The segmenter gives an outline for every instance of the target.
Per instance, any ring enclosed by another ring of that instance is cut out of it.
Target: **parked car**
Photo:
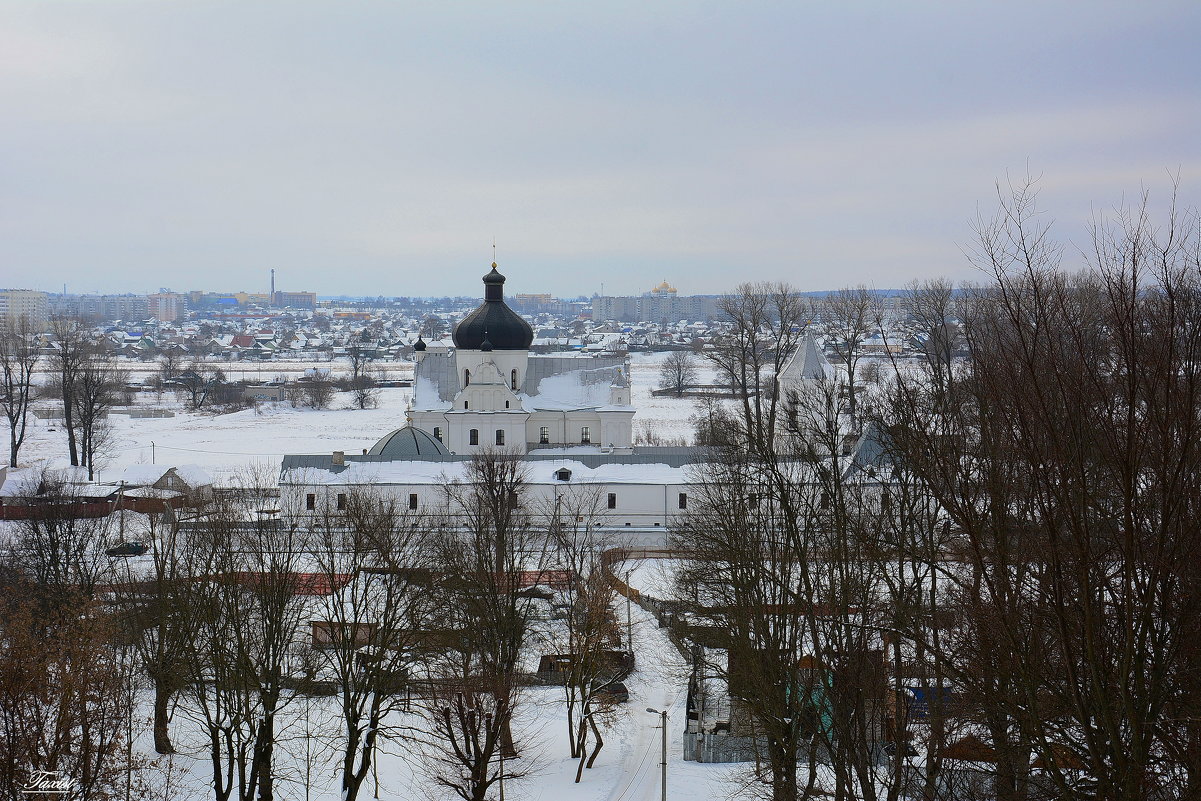
[[[623,703],[628,702],[629,698],[628,688],[621,682],[611,682],[600,689],[597,694],[599,698],[606,700],[612,703]]]
[[[119,557],[140,556],[145,554],[148,549],[144,544],[136,542],[123,542],[111,548],[107,549],[105,553],[111,557]]]

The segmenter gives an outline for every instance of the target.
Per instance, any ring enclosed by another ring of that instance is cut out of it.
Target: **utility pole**
[[[667,768],[668,764],[667,755],[667,710],[660,711],[649,707],[645,710],[649,713],[660,715],[661,719],[661,753],[662,757],[661,766],[661,801],[667,801]]]
[[[155,449],[155,445],[154,441],[151,441],[152,451],[152,464],[156,464]]]

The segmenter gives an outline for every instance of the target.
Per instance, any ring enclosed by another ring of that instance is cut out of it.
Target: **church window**
[[[549,444],[549,427],[543,426],[541,428],[540,426],[539,441],[540,444]]]
[[[678,508],[682,510],[687,509],[687,493],[678,493]]]
[[[409,493],[409,510],[416,510],[418,507],[418,495],[415,493]]]
[[[433,429],[433,435],[436,440],[442,441],[442,436],[440,427],[435,426]]]
[[[337,510],[345,510],[347,507],[347,496],[343,493],[339,493],[337,496]]]
[[[581,444],[591,444],[590,428],[587,426],[582,426],[581,429],[581,436],[580,440]]]
[[[479,445],[479,433],[477,429],[469,429],[469,445]]]
[[[316,495],[312,493],[306,494],[306,510],[315,510]]]
[[[495,444],[502,447],[505,443],[505,433],[503,429],[499,429],[495,431]]]
[[[617,503],[617,497],[616,493],[608,493],[607,500],[607,509],[616,509]]]
[[[518,373],[516,369],[511,370],[511,390],[516,392],[518,387],[517,385],[518,377]]]
[[[469,369],[464,369],[464,387],[469,386],[471,381],[471,374]]]
[[[469,408],[469,401],[464,399],[464,403],[463,407],[465,410]]]

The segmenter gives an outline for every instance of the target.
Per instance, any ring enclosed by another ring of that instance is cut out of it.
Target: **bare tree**
[[[9,500],[19,518],[10,523],[9,563],[19,569],[37,589],[40,603],[46,606],[59,606],[80,595],[91,597],[108,561],[104,553],[105,541],[111,530],[110,506],[89,504],[61,472],[43,470],[32,492]]]
[[[175,347],[169,347],[162,350],[159,357],[159,376],[162,381],[169,381],[177,377],[183,366],[185,351]],[[190,340],[189,345],[195,344],[197,340]]]
[[[379,391],[376,382],[372,363],[373,359],[373,349],[362,342],[348,344],[347,352],[351,368],[351,375],[346,387],[351,391],[354,404],[359,409],[373,408],[378,405]]]
[[[328,370],[322,370],[311,373],[303,384],[298,383],[297,387],[302,387],[303,400],[309,407],[319,410],[328,408],[333,398],[335,390]]]
[[[109,637],[113,631],[99,604],[78,597],[69,605],[48,609],[36,605],[34,589],[9,575],[5,577],[0,612],[0,797],[12,801],[28,798],[43,771],[53,780],[68,782],[72,786],[59,790],[52,785],[46,789],[88,801],[114,798],[136,766],[125,759],[130,752],[123,747],[132,700],[126,675]]]
[[[445,332],[447,327],[446,322],[440,317],[436,315],[430,315],[426,317],[421,326],[420,333],[427,337],[431,341],[439,339]]]
[[[556,495],[555,507],[548,516],[552,523],[552,536],[556,563],[568,574],[567,601],[562,676],[567,712],[567,730],[570,755],[579,759],[575,781],[580,782],[584,768],[591,768],[604,745],[602,730],[611,720],[612,706],[606,691],[624,676],[627,657],[616,658],[622,646],[620,631],[613,609],[616,594],[603,565],[601,550],[609,543],[600,529],[605,518],[600,491],[594,487],[576,486],[567,488]],[[594,743],[590,752],[588,746],[589,733]]]
[[[731,434],[752,448],[773,450],[783,402],[777,386],[777,378],[789,357],[798,346],[808,317],[808,308],[803,298],[788,284],[741,284],[735,293],[722,299],[720,309],[730,324],[730,330],[704,354],[735,393],[738,411],[732,418],[737,427]]]
[[[216,801],[226,801],[235,790],[240,801],[269,801],[275,796],[277,719],[296,696],[285,688],[288,671],[298,664],[295,645],[305,604],[298,591],[304,548],[304,533],[296,522],[252,517],[267,497],[258,479],[249,476],[238,498],[210,505],[201,524],[189,532],[187,560],[204,579],[185,582],[187,617],[192,626],[183,656],[186,674],[187,712],[204,730]]]
[[[224,382],[225,377],[222,371],[200,361],[193,361],[188,367],[174,378],[171,383],[180,388],[186,395],[190,408],[194,411],[200,411],[209,401],[214,389],[220,384]]]
[[[77,318],[57,317],[50,322],[50,330],[54,340],[54,350],[51,360],[63,406],[64,426],[67,434],[70,465],[79,467],[80,459],[77,438],[77,424],[75,420],[77,381],[78,374],[87,356],[89,345],[86,324]]]
[[[342,509],[321,509],[315,528],[315,558],[331,593],[318,610],[324,619],[314,623],[312,667],[324,675],[333,675],[339,701],[341,798],[350,801],[356,799],[376,760],[380,743],[401,733],[384,725],[388,715],[408,706],[407,689],[429,640],[427,629],[433,605],[428,542],[433,523],[426,514],[402,512],[394,502],[369,493],[349,494]]]
[[[954,287],[950,281],[940,278],[912,282],[905,300],[905,308],[908,315],[925,337],[923,355],[930,367],[931,377],[940,383],[945,383],[952,368],[954,356],[961,343],[962,336],[958,326],[952,319],[955,315]]]
[[[677,398],[682,397],[685,390],[695,383],[697,374],[696,358],[690,351],[670,351],[660,367],[659,389],[671,390]]]
[[[957,603],[957,626],[945,628],[955,654],[945,667],[974,700],[997,760],[996,793],[1002,799],[1025,798],[1036,782],[1059,797],[1128,799],[1195,794],[1201,788],[1196,695],[1197,656],[1191,622],[1201,608],[1197,582],[1185,579],[1201,554],[1192,482],[1199,453],[1196,434],[1201,341],[1201,291],[1196,220],[1171,216],[1161,228],[1152,224],[1145,204],[1096,223],[1090,269],[1070,275],[1060,269],[1061,248],[1038,218],[1033,188],[1028,184],[1003,195],[997,218],[980,222],[975,260],[992,282],[968,294],[962,315],[970,358],[963,376],[944,387],[916,377],[898,382],[899,396],[889,406],[896,450],[942,506],[961,540],[963,567],[940,566],[940,577]]]
[[[193,627],[187,602],[187,583],[204,577],[195,573],[175,515],[154,513],[144,516],[152,566],[150,575],[135,573],[132,565],[127,565],[123,581],[114,585],[115,606],[120,610],[124,636],[132,644],[142,667],[153,686],[152,725],[155,751],[160,754],[175,753],[169,731],[170,707],[185,685],[187,664],[184,659]]]
[[[518,594],[526,578],[542,575],[547,534],[533,525],[525,503],[525,472],[517,456],[487,451],[468,462],[466,482],[448,486],[449,518],[435,545],[439,570],[446,575],[446,607],[458,634],[455,648],[430,665],[432,681],[444,689],[427,704],[425,733],[430,774],[435,783],[448,788],[467,801],[484,801],[493,785],[520,776],[517,745],[512,734],[512,721],[517,702],[519,657],[529,630],[530,603]]]
[[[27,318],[23,317],[15,321],[0,322],[0,407],[8,420],[10,432],[10,467],[17,467],[19,451],[25,439],[27,420],[32,390],[32,379],[40,359],[33,337],[34,332]]]
[[[863,355],[863,344],[870,335],[879,330],[882,316],[882,305],[879,296],[861,285],[855,288],[844,288],[828,295],[821,301],[819,313],[828,344],[834,351],[838,359],[846,369],[849,398],[849,413],[856,421],[858,413],[856,389],[857,366]]]
[[[102,455],[110,443],[111,432],[106,419],[110,411],[119,401],[128,377],[128,373],[118,369],[106,358],[95,352],[87,352],[81,361],[75,381],[74,401],[75,405],[75,419],[78,428],[80,453],[90,481],[94,479],[97,456]]]

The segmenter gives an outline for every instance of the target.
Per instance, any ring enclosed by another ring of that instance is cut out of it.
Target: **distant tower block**
[[[271,267],[270,274],[270,295],[269,295],[271,304],[275,306],[275,269]]]

